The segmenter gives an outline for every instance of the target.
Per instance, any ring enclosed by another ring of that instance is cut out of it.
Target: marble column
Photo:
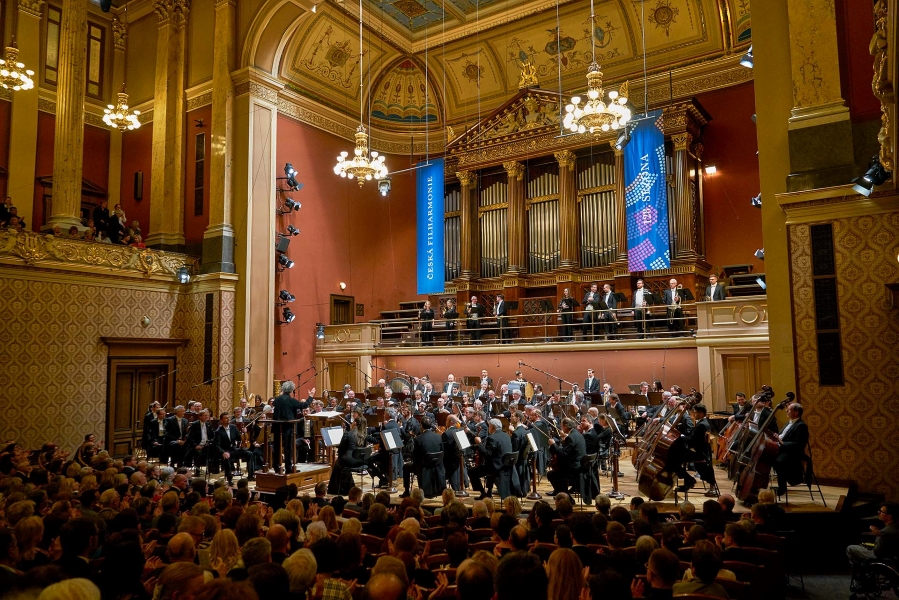
[[[154,8],[158,19],[157,48],[154,92],[153,137],[151,169],[152,175],[150,203],[150,233],[145,240],[148,246],[164,250],[180,251],[184,249],[183,218],[184,195],[183,174],[183,134],[185,106],[184,81],[186,54],[186,24],[190,0],[155,0]]]
[[[579,225],[579,211],[577,199],[576,156],[572,151],[566,150],[554,154],[559,166],[560,256],[560,269],[577,269],[579,265],[580,252]]]
[[[789,133],[791,174],[788,180],[788,189],[792,191],[843,184],[855,177],[852,126],[848,109],[841,94],[840,69],[834,0],[787,0],[793,104],[788,125]]]
[[[234,259],[234,233],[232,227],[232,184],[234,89],[231,76],[234,66],[234,31],[236,0],[215,0],[215,28],[214,32],[210,174],[210,220],[204,235],[201,268],[202,272],[235,272]]]
[[[35,86],[32,90],[12,92],[12,100],[9,145],[16,150],[10,153],[8,161],[8,170],[7,195],[11,197],[14,205],[18,208],[18,213],[31,228],[37,224],[33,222],[33,199],[36,163],[38,108],[38,74],[35,74]],[[17,0],[18,19],[16,35],[19,52],[19,61],[25,64],[27,68],[39,71],[41,60],[41,30],[42,0]]]
[[[235,75],[233,166],[233,209],[237,219],[245,225],[241,238],[235,246],[234,259],[236,270],[240,275],[236,292],[235,339],[235,365],[253,364],[252,372],[246,374],[247,390],[264,390],[270,388],[274,367],[274,330],[276,318],[273,297],[276,282],[275,243],[275,181],[277,137],[277,100],[279,84],[254,70],[244,70]]]
[[[56,104],[52,205],[47,225],[50,229],[57,224],[66,232],[71,225],[81,226],[80,214],[82,183],[84,128],[84,105],[86,77],[87,5],[83,0],[63,0],[59,44],[59,65]]]
[[[508,236],[508,263],[507,274],[521,274],[527,272],[527,255],[525,246],[526,234],[526,193],[524,180],[525,166],[518,162],[507,162],[503,164],[508,176],[507,192],[508,206],[507,218]]]
[[[472,186],[477,184],[477,174],[467,171],[462,171],[455,173],[461,184],[461,197],[460,201],[461,209],[460,221],[461,225],[461,279],[475,279],[479,276],[480,260],[480,238],[478,208],[478,193],[472,193]]]
[[[695,259],[701,255],[697,228],[701,220],[696,213],[697,207],[690,185],[690,160],[689,147],[692,135],[686,133],[671,135],[671,140],[674,147],[674,182],[675,232],[676,238],[675,255],[670,259]]]
[[[610,142],[615,156],[615,191],[617,211],[616,212],[616,223],[617,253],[615,261],[626,265],[628,260],[627,229],[627,213],[625,191],[624,156],[624,150],[615,147],[615,142]]]
[[[121,195],[122,131],[118,129],[110,129],[110,138],[109,168],[108,181],[108,199],[110,208],[114,207],[116,203],[120,203]],[[124,87],[125,68],[125,53],[127,34],[127,28],[124,22],[114,17],[112,23],[113,43],[113,61],[111,99]]]

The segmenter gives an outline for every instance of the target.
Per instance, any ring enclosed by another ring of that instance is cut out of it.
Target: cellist
[[[693,462],[697,472],[702,480],[709,484],[709,490],[705,495],[711,497],[717,496],[714,486],[715,482],[715,475],[712,466],[711,448],[708,437],[711,430],[711,426],[707,418],[707,408],[702,403],[697,403],[690,410],[694,424],[689,435],[685,436],[686,448],[686,453],[682,460],[674,469],[683,483],[677,489],[682,493],[694,487],[696,480],[687,472],[686,464]]]
[[[801,404],[794,402],[787,408],[787,414],[790,419],[780,434],[775,436],[779,444],[778,454],[773,466],[777,476],[778,485],[776,491],[778,497],[783,495],[786,491],[787,483],[796,484],[802,482],[802,459],[809,441],[809,430],[807,424],[802,420],[803,410]]]

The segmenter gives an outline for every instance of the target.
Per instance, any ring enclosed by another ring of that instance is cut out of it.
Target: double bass
[[[779,453],[779,443],[776,435],[769,430],[769,425],[776,416],[777,412],[784,409],[792,400],[790,393],[771,413],[754,438],[749,443],[746,450],[749,460],[741,472],[737,484],[737,497],[744,502],[756,502],[759,489],[767,488],[770,479],[770,474],[775,460]]]
[[[639,491],[654,501],[661,501],[667,496],[674,484],[674,473],[671,467],[677,457],[682,454],[684,443],[678,427],[691,406],[699,401],[697,394],[690,398],[679,402],[673,413],[672,418],[664,423],[657,434],[651,445],[646,451],[646,455],[638,474],[638,487]]]
[[[763,385],[761,390],[750,398],[748,409],[743,411],[745,418],[741,421],[731,421],[719,432],[718,437],[715,458],[719,463],[726,463],[733,452],[742,436],[749,421],[749,414],[754,408],[755,403],[762,397],[766,395],[773,397],[773,391],[771,387],[767,385]]]

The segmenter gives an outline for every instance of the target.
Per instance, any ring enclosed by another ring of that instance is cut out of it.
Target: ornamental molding
[[[208,105],[212,104],[212,92],[210,91],[191,98],[188,96],[186,110],[189,112]]]
[[[57,103],[51,99],[38,96],[38,109],[39,111],[55,115],[57,110]],[[103,120],[101,115],[87,111],[85,111],[83,117],[84,124],[102,128],[108,127]],[[144,114],[141,114],[139,120],[144,124]],[[152,121],[152,114],[148,117],[148,121]]]
[[[0,259],[19,259],[31,266],[87,266],[93,268],[101,268],[107,271],[111,269],[121,274],[139,274],[146,278],[153,276],[175,276],[181,267],[186,266],[194,272],[197,268],[197,259],[186,255],[149,249],[140,249],[128,246],[105,244],[60,238],[49,235],[30,232],[7,231],[0,232]]]
[[[27,14],[34,17],[41,18],[42,16],[42,7],[44,3],[43,0],[18,0],[18,8],[19,12]]]
[[[125,23],[120,20],[115,15],[112,21],[112,27],[114,42],[114,49],[118,51],[124,52],[126,47],[127,35],[127,27]]]
[[[153,9],[157,16],[159,26],[170,24],[176,29],[181,29],[186,23],[189,11],[189,0],[156,0],[153,5]]]
[[[277,104],[279,99],[277,90],[255,81],[244,81],[235,85],[235,97],[246,95],[251,95],[255,97],[266,101],[272,104]]]

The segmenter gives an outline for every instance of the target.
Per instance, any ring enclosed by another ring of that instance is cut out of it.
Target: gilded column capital
[[[127,38],[127,28],[124,22],[122,22],[117,16],[113,18],[112,25],[114,44],[114,50],[124,52]]]
[[[687,133],[683,133],[679,134],[671,135],[671,140],[674,146],[674,151],[683,151],[687,149],[691,136]]]
[[[170,23],[177,28],[181,28],[185,24],[189,10],[189,0],[155,0],[154,5],[154,10],[157,15],[159,25]]]
[[[576,162],[576,157],[575,153],[569,150],[565,150],[560,152],[555,153],[554,155],[560,167],[563,168],[574,169]]]
[[[215,0],[214,5],[216,9],[226,6],[232,6],[230,7],[236,6],[236,0]]]
[[[39,18],[42,16],[42,10],[43,0],[18,0],[17,3],[19,12],[20,12]]]
[[[463,187],[467,187],[471,184],[474,179],[472,172],[468,171],[460,171],[455,173],[460,182]]]
[[[525,169],[523,164],[519,162],[512,161],[503,163],[503,166],[507,173],[510,178],[514,177],[514,178],[518,180],[522,180],[524,176],[524,171]]]

